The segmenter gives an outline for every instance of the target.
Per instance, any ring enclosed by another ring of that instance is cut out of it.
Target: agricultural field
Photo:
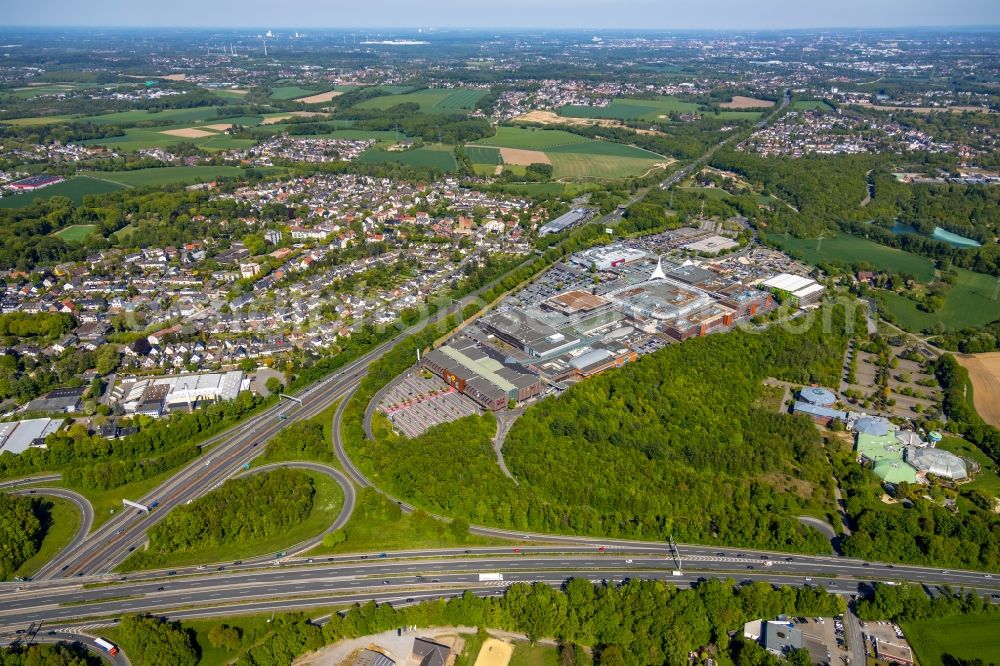
[[[111,88],[120,87],[119,85],[111,84],[81,83],[44,83],[46,84],[31,85],[0,90],[0,94],[9,94],[16,98],[23,99],[31,99],[45,95],[57,95],[90,88]]]
[[[85,224],[81,225],[73,225],[64,228],[52,234],[65,241],[70,242],[83,242],[85,238],[96,230],[98,226],[91,224]]]
[[[496,128],[495,136],[480,139],[481,145],[503,148],[510,148],[532,150],[546,150],[552,148],[574,144],[587,143],[593,141],[582,136],[560,130],[501,126]]]
[[[934,278],[934,265],[929,259],[897,249],[888,247],[859,237],[842,233],[835,237],[819,239],[808,239],[769,234],[765,238],[777,244],[783,249],[800,257],[807,262],[814,265],[824,262],[840,262],[849,263],[865,261],[878,267],[882,270],[911,275],[921,282],[928,283]]]
[[[30,204],[37,199],[46,199],[56,196],[67,197],[77,204],[82,203],[85,195],[109,193],[125,187],[119,184],[83,176],[78,176],[38,190],[0,198],[0,208],[20,208]]]
[[[925,666],[944,666],[958,659],[968,660],[979,659],[985,664],[1000,663],[1000,613],[990,615],[973,615],[906,623],[901,626],[912,648],[919,663]],[[944,656],[949,655],[952,659],[948,659]]]
[[[814,110],[827,112],[835,110],[827,102],[820,100],[799,100],[792,103],[791,108],[795,110]]]
[[[291,85],[293,86],[281,86],[272,88],[269,97],[276,100],[289,100],[308,96],[323,92],[325,90],[318,88],[306,88],[299,86]]]
[[[83,122],[90,122],[97,125],[116,124],[125,124],[147,122],[154,122],[159,124],[192,123],[203,121],[216,121],[221,118],[217,109],[226,107],[195,107],[197,108],[170,109],[154,112],[140,109],[92,116],[85,116],[76,119]]]
[[[474,108],[477,101],[486,94],[486,91],[469,89],[427,89],[409,93],[387,95],[366,100],[357,105],[356,108],[367,109],[386,109],[405,103],[415,103],[419,105],[422,112],[437,112],[467,110]]]
[[[1000,352],[991,352],[976,354],[963,354],[956,356],[959,363],[968,370],[973,390],[973,404],[980,417],[993,426],[1000,427]]]
[[[612,100],[610,104],[605,107],[566,105],[557,110],[559,115],[571,117],[592,118],[605,118],[615,120],[643,120],[653,122],[667,119],[670,113],[695,113],[701,108],[695,103],[682,101],[674,97],[664,96],[657,99],[639,99],[629,98]]]
[[[553,166],[553,179],[559,181],[592,180],[618,180],[632,176],[641,176],[654,169],[671,162],[669,158],[632,146],[606,141],[593,140],[566,131],[513,127],[498,127],[496,135],[482,139],[482,143],[468,146],[466,151],[489,147],[498,148],[504,164],[523,165],[534,163],[547,163]]]
[[[491,148],[476,146],[470,146],[466,148],[466,153],[472,163],[493,166],[499,165],[503,163],[500,152],[497,148]]]
[[[99,145],[118,150],[133,151],[145,148],[164,148],[184,142],[190,142],[205,150],[223,150],[235,148],[246,148],[254,145],[255,140],[248,138],[237,138],[218,130],[208,129],[207,125],[196,127],[189,125],[169,126],[124,129],[123,135],[88,140],[77,142],[83,145]],[[197,132],[186,132],[182,135],[166,133],[196,128]],[[233,118],[218,122],[219,125],[227,125],[238,119]]]
[[[934,330],[939,322],[947,330],[955,330],[967,327],[980,326],[997,320],[1000,316],[1000,294],[997,294],[997,278],[957,268],[958,279],[945,296],[944,305],[936,312],[930,313],[919,310],[915,302],[900,295],[890,292],[879,292],[876,297],[881,306],[894,316],[896,324],[907,330],[917,332]]]
[[[377,149],[369,150],[356,161],[363,164],[378,164],[395,163],[422,168],[432,168],[447,172],[458,170],[458,164],[451,149],[446,146],[437,146],[435,145],[399,152],[391,152]]]
[[[775,103],[771,100],[755,98],[737,95],[732,97],[731,101],[719,104],[721,108],[730,109],[752,109],[769,108],[774,107]]]
[[[229,166],[173,166],[169,167],[157,167],[130,171],[110,172],[84,172],[94,178],[112,181],[130,187],[160,186],[178,183],[190,184],[208,182],[218,178],[227,178],[238,177],[245,172],[239,167]],[[261,169],[262,172],[270,169]]]

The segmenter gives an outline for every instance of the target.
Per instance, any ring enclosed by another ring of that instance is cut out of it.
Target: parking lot
[[[412,370],[394,383],[379,403],[378,410],[387,416],[395,430],[411,438],[420,435],[432,426],[447,422],[478,413],[479,409],[475,402],[460,393],[436,376],[432,375],[428,378],[421,370]]]

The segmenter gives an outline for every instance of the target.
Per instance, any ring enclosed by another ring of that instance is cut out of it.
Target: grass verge
[[[39,497],[48,515],[48,524],[44,536],[37,553],[23,563],[13,574],[19,577],[31,577],[69,543],[79,528],[82,520],[82,516],[74,504],[68,500],[58,497],[43,497]]]

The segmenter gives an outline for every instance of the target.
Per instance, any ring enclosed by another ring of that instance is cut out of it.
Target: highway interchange
[[[330,475],[345,492],[344,509],[324,533],[343,527],[353,511],[356,488],[373,485],[348,457],[340,435],[344,410],[371,365],[417,327],[405,331],[294,396],[295,400],[278,403],[203,443],[205,453],[143,498],[128,498],[156,508],[148,513],[134,510],[121,511],[88,536],[94,517],[88,501],[68,489],[33,485],[56,481],[59,475],[39,475],[29,480],[0,482],[1,491],[64,497],[78,505],[84,518],[78,535],[29,582],[0,584],[0,632],[10,632],[38,621],[47,625],[37,638],[51,640],[56,627],[71,628],[85,622],[107,623],[124,613],[149,612],[177,618],[338,606],[367,601],[403,603],[457,595],[466,590],[482,595],[502,593],[503,586],[517,582],[539,582],[559,586],[572,576],[616,583],[628,578],[662,578],[683,586],[709,576],[792,585],[813,584],[848,595],[862,592],[876,581],[909,582],[974,590],[994,602],[1000,601],[1000,587],[990,574],[881,563],[867,563],[834,556],[814,556],[680,544],[675,550],[667,544],[525,533],[479,526],[469,528],[474,534],[512,540],[509,547],[441,549],[310,558],[302,555],[319,543],[323,534],[287,549],[280,563],[271,553],[237,563],[228,562],[120,575],[111,572],[146,540],[147,531],[173,509],[206,494],[231,477],[287,465]],[[317,463],[277,463],[244,471],[243,467],[263,453],[265,443],[287,424],[319,415],[339,399],[332,430],[336,455],[345,472]],[[459,310],[478,296],[478,290],[436,314],[434,321]],[[480,583],[479,572],[504,572],[503,583]],[[392,498],[407,512],[413,508]],[[678,181],[677,174],[663,185]]]

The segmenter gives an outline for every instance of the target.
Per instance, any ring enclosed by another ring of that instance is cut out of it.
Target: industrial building
[[[244,386],[244,377],[242,371],[228,371],[230,372],[183,375],[127,380],[115,387],[113,395],[122,406],[126,413],[156,417],[178,408],[193,409],[201,403],[235,399]]]
[[[50,434],[57,432],[64,423],[63,419],[39,418],[19,421],[0,423],[0,454],[5,453],[19,454],[31,447],[44,447],[44,439]]]
[[[589,208],[575,208],[541,226],[538,231],[540,237],[555,233],[561,232],[588,219],[592,214]]]
[[[826,288],[810,278],[786,273],[782,273],[762,282],[762,286],[771,291],[783,301],[788,301],[797,306],[805,306],[819,302]]]
[[[497,411],[507,406],[510,400],[521,402],[541,393],[541,378],[521,364],[492,348],[468,339],[457,339],[425,355],[420,362],[422,366],[437,375],[454,388],[472,399],[483,408],[492,411]]]

